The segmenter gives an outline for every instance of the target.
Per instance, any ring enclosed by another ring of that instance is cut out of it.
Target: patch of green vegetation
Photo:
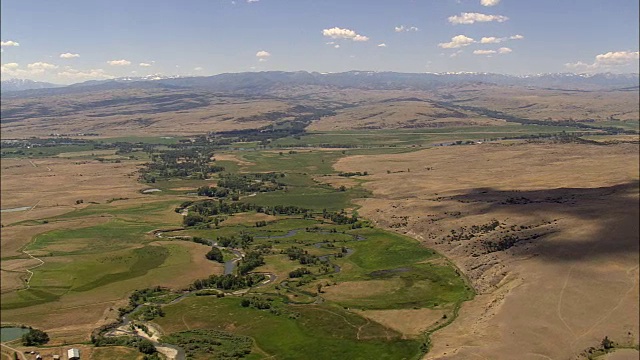
[[[25,250],[30,251],[48,251],[53,255],[62,255],[95,254],[122,249],[122,248],[148,241],[144,239],[144,235],[155,227],[150,225],[116,219],[106,223],[84,228],[66,229],[54,230],[37,236],[32,243],[27,246]],[[53,245],[65,245],[70,246],[69,250],[48,250]]]
[[[420,342],[413,340],[405,340],[396,332],[376,323],[370,322],[359,316],[331,306],[301,306],[287,305],[288,314],[300,314],[286,316],[275,314],[271,311],[239,306],[242,299],[229,297],[213,299],[209,297],[194,297],[166,307],[166,317],[155,320],[164,328],[178,331],[184,328],[185,322],[193,329],[209,329],[226,331],[231,325],[235,328],[234,333],[252,337],[259,348],[265,352],[266,357],[274,356],[280,359],[410,359],[416,358],[420,351]]]
[[[132,252],[135,257],[135,261],[127,271],[109,274],[102,276],[95,280],[78,287],[73,288],[72,290],[78,292],[86,291],[109,284],[145,275],[150,270],[158,267],[163,264],[169,255],[169,250],[163,247],[157,246],[145,246],[145,247],[133,250]]]
[[[251,353],[253,345],[253,341],[250,337],[237,335],[228,332],[216,330],[189,330],[175,333],[162,337],[161,341],[177,345],[184,349],[187,359],[194,359],[202,357],[213,360],[234,359],[244,358]]]

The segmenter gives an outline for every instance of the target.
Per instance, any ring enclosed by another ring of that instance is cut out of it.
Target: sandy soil
[[[620,343],[638,343],[639,324],[638,309],[639,247],[638,146],[627,144],[604,146],[568,144],[526,144],[509,146],[486,144],[478,146],[462,146],[430,149],[408,154],[348,157],[338,162],[336,168],[341,171],[369,171],[371,182],[364,185],[373,191],[374,198],[362,199],[360,213],[381,225],[412,236],[449,257],[463,270],[479,293],[475,299],[464,304],[456,322],[433,335],[433,348],[427,359],[466,359],[475,358],[498,359],[570,359],[589,347],[598,345],[605,335]],[[469,239],[459,234],[470,235],[472,227],[490,224],[494,219],[500,223],[496,228],[477,232]],[[517,239],[515,245],[499,251],[489,251],[490,247],[508,238]]]

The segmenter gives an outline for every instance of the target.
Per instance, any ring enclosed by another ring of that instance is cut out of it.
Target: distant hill
[[[24,79],[10,79],[8,80],[4,80],[0,82],[0,92],[4,93],[7,92],[22,91],[26,90],[41,89],[62,87],[65,85],[54,84],[46,82],[41,82]]]
[[[14,93],[9,96],[38,96],[58,94],[68,94],[99,90],[170,88],[197,89],[225,93],[260,95],[266,95],[285,88],[311,86],[323,86],[344,89],[348,88],[370,90],[433,90],[454,85],[477,84],[528,86],[546,89],[579,90],[598,90],[632,88],[639,86],[640,79],[638,74],[614,74],[610,73],[590,74],[576,74],[570,73],[517,76],[487,73],[409,73],[362,71],[353,71],[338,73],[324,73],[300,71],[293,72],[269,71],[262,72],[227,73],[206,77],[164,77],[156,75],[144,78],[124,78],[96,81],[94,80],[62,87],[53,84],[32,82],[27,80],[19,80],[26,84],[21,87],[16,84],[12,88],[8,83],[6,89],[3,81],[3,92],[23,90],[31,90],[23,93]]]

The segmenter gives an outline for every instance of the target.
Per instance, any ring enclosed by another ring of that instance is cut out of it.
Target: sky
[[[152,75],[207,76],[230,72],[261,71],[298,71],[337,72],[357,70],[411,72],[487,72],[518,75],[565,72],[585,73],[604,72],[625,73],[638,72],[639,4],[638,0],[232,0],[108,0],[1,0],[0,5],[1,79],[20,78],[64,84],[118,77]]]

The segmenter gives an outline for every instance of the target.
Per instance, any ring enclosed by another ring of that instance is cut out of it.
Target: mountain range
[[[66,86],[21,79],[12,79],[1,82],[1,91],[6,95],[12,97],[64,94],[92,91],[133,88],[188,88],[222,92],[246,94],[266,94],[271,91],[289,87],[316,86],[378,90],[433,90],[445,86],[472,84],[486,84],[520,86],[573,90],[588,90],[619,89],[638,90],[640,78],[638,74],[615,74],[609,73],[587,74],[559,73],[518,76],[489,73],[472,73],[468,72],[446,73],[410,73],[363,71],[353,71],[337,73],[324,73],[300,71],[294,72],[269,71],[259,72],[228,73],[205,77],[188,77],[153,75],[142,77],[129,77],[104,80],[93,80]]]

